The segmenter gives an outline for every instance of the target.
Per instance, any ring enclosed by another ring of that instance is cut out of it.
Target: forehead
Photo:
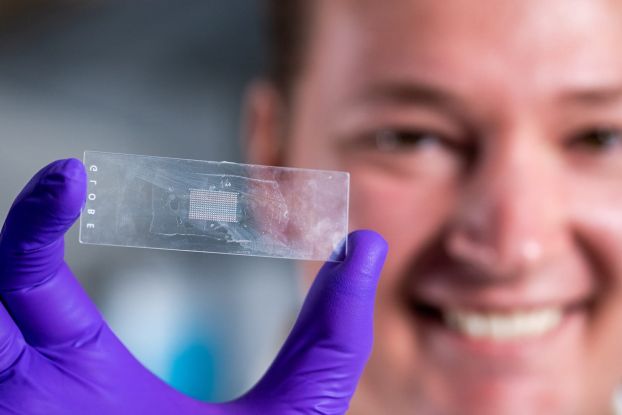
[[[321,0],[318,5],[311,44],[312,61],[310,65],[338,83],[337,74],[347,75],[350,81],[376,79],[383,77],[418,78],[468,88],[481,82],[509,84],[513,82],[524,91],[526,86],[540,91],[567,87],[591,87],[620,81],[622,77],[622,0],[368,0]]]

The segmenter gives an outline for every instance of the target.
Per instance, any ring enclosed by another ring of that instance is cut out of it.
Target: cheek
[[[382,234],[389,244],[389,253],[381,282],[381,289],[384,294],[400,283],[404,273],[418,255],[423,245],[438,234],[445,223],[454,205],[454,190],[448,182],[429,180],[422,178],[401,179],[387,176],[365,167],[353,166],[349,169],[351,173],[350,229],[369,228]]]
[[[379,172],[364,165],[358,166],[353,164],[347,167],[351,174],[350,229],[367,228],[380,232],[389,243],[389,252],[378,289],[375,318],[375,337],[374,352],[366,370],[368,374],[365,378],[371,388],[377,393],[403,398],[401,392],[411,394],[417,387],[422,364],[417,337],[417,329],[412,319],[412,315],[402,300],[404,285],[412,280],[408,272],[426,244],[437,237],[455,208],[456,190],[453,182],[422,176],[402,180]]]
[[[582,178],[576,178],[569,193],[571,202],[571,220],[578,236],[591,254],[599,278],[614,294],[622,290],[622,186],[612,180],[589,180]]]
[[[588,377],[597,385],[609,385],[617,383],[622,375],[622,308],[622,187],[616,181],[604,179],[596,180],[583,177],[575,177],[572,181],[572,189],[569,193],[573,225],[578,239],[582,241],[594,264],[594,272],[599,283],[598,300],[595,305],[591,324],[586,340],[586,349],[585,356],[591,357],[585,361]],[[586,393],[597,395],[599,391],[609,392],[608,388],[605,386],[588,388]],[[588,400],[598,401],[599,396],[588,396]]]

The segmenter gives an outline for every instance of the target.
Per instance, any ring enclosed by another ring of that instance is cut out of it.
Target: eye
[[[373,133],[369,138],[369,143],[378,150],[388,152],[419,150],[431,147],[450,147],[450,141],[442,135],[437,133],[421,130],[400,130],[384,129]]]
[[[582,132],[570,140],[569,145],[572,148],[583,149],[595,152],[610,151],[618,147],[622,144],[622,130],[608,127],[599,127],[597,128],[589,129]]]

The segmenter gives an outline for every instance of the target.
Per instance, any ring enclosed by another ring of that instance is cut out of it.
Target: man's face
[[[607,411],[613,389],[622,373],[622,1],[596,0],[500,0],[496,1],[378,0],[324,0],[315,7],[305,65],[298,80],[288,112],[285,163],[301,167],[351,171],[351,229],[370,228],[379,232],[389,241],[390,251],[378,292],[374,351],[353,402],[353,414],[595,414]]]

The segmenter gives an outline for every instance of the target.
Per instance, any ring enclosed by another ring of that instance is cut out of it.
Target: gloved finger
[[[344,263],[328,263],[323,266],[312,286],[293,329],[270,369],[254,389],[243,400],[252,400],[268,392],[270,396],[279,396],[284,406],[275,410],[283,410],[294,401],[297,408],[313,408],[313,413],[342,414],[347,410],[350,400],[371,351],[373,335],[373,311],[377,284],[387,252],[387,244],[381,236],[371,231],[358,231],[351,234],[348,240],[348,254]]]
[[[25,341],[8,312],[0,302],[0,384],[2,383],[7,372],[19,358],[23,352],[26,346]]]
[[[55,161],[37,173],[16,199],[9,212],[0,236],[0,296],[27,342],[34,346],[48,346],[77,340],[86,333],[98,328],[102,322],[100,315],[64,261],[64,235],[79,215],[86,194],[86,174],[81,162],[74,159]]]

